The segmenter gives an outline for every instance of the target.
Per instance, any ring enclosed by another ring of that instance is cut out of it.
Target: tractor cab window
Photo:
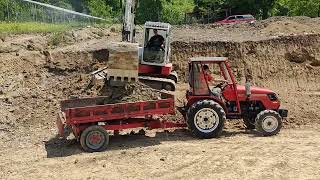
[[[144,45],[145,43],[144,49],[143,58],[145,62],[156,63],[160,64],[164,62],[165,54],[165,45],[166,31],[158,29],[146,29],[145,34],[145,40]]]
[[[194,65],[193,63],[192,69],[190,73],[191,74],[190,79],[192,82],[190,83],[191,87],[192,88],[193,88],[195,96],[196,95],[205,95],[209,94],[209,90],[207,85],[203,78],[202,77],[204,76],[202,66],[200,63],[195,63]]]
[[[193,82],[189,83],[191,84],[191,88],[193,88],[193,91],[195,95],[208,95],[212,94],[218,90],[214,88],[218,88],[220,87],[216,87],[221,83],[221,80],[231,82],[231,79],[228,73],[222,64],[216,63],[207,64],[199,63],[194,63],[190,73],[191,75],[189,80]]]
[[[223,74],[222,75],[224,74],[224,79],[228,81],[228,84],[232,83],[232,81],[229,73],[225,64],[223,63],[222,62],[220,66]]]

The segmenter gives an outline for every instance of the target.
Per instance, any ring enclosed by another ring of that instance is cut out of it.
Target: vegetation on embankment
[[[73,28],[81,27],[83,25],[79,24],[51,24],[47,23],[31,22],[0,22],[0,34],[15,34],[34,33],[44,33],[61,32],[72,29]]]

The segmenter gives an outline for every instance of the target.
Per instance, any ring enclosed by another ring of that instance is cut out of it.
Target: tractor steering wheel
[[[215,88],[219,88],[223,91],[228,84],[227,82],[220,82],[219,84],[214,87]]]

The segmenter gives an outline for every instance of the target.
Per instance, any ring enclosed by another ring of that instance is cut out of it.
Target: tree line
[[[137,23],[143,23],[148,20],[153,21],[159,21],[168,22],[172,24],[179,24],[184,23],[188,20],[191,22],[196,22],[209,23],[224,18],[229,15],[238,14],[252,14],[258,19],[265,19],[271,16],[301,16],[318,17],[320,13],[320,0],[139,0],[139,4],[137,8],[136,19]],[[106,18],[112,18],[120,20],[122,13],[123,0],[37,0],[35,1],[46,3],[60,7],[95,16]],[[24,5],[22,0],[0,0],[0,9],[3,9],[0,13],[0,20],[6,20],[19,15],[19,13],[25,11],[27,16],[30,11],[28,10],[29,6]]]

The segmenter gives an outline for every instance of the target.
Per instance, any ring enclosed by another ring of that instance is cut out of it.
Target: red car
[[[244,22],[248,23],[252,23],[256,21],[256,19],[251,15],[232,15],[234,16],[230,16],[223,20],[217,22],[214,24],[233,24],[244,23]]]

